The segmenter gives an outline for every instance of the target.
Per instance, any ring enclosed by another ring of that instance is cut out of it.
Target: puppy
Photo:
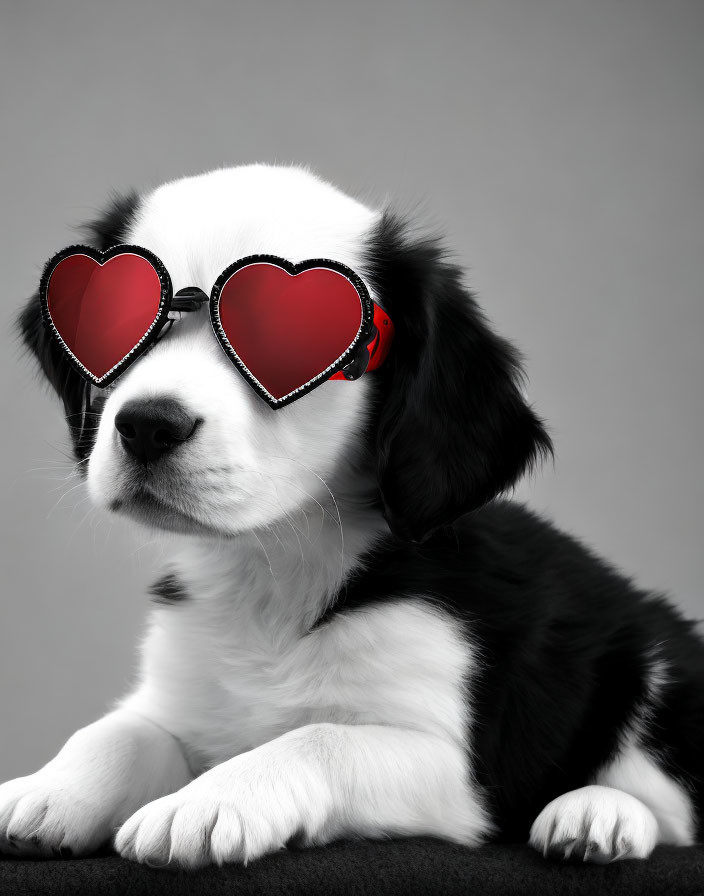
[[[290,260],[331,259],[357,272],[395,327],[389,355],[379,368],[351,380],[328,379],[284,408],[267,405],[218,344],[205,304],[181,318],[104,391],[86,383],[47,330],[36,295],[21,314],[23,340],[63,402],[74,448],[94,503],[164,532],[171,541],[168,565],[155,585],[138,686],[101,719],[76,733],[46,767],[0,786],[0,849],[14,855],[84,855],[111,841],[123,857],[152,865],[200,866],[253,860],[289,844],[324,844],[339,838],[430,835],[473,846],[490,838],[525,839],[547,856],[597,862],[647,857],[657,843],[688,845],[701,839],[704,801],[704,647],[692,627],[663,598],[641,590],[575,540],[520,506],[497,497],[551,450],[550,438],[520,389],[521,370],[514,349],[493,332],[437,242],[419,238],[395,215],[368,209],[302,169],[249,166],[188,178],[115,202],[90,229],[91,243],[101,251],[122,243],[146,248],[162,261],[176,291],[195,286],[207,292],[231,262],[257,253]]]

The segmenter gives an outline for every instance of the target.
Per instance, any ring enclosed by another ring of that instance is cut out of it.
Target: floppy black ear
[[[79,375],[69,363],[55,340],[51,338],[43,324],[38,291],[29,300],[17,318],[17,326],[24,344],[38,361],[41,370],[62,401],[76,457],[81,460],[90,452],[94,439],[94,429],[90,424],[92,410],[90,384]],[[99,217],[82,228],[86,236],[85,242],[100,250],[105,250],[121,242],[135,216],[139,204],[136,192],[122,197],[115,197]]]
[[[518,355],[511,345],[492,331],[474,299],[462,284],[460,271],[445,260],[437,242],[410,240],[402,221],[386,213],[368,244],[367,269],[373,286],[396,328],[390,355],[378,373],[379,416],[375,422],[378,480],[385,517],[395,535],[420,542],[438,527],[479,506],[512,484],[542,456],[550,454],[553,448],[542,423],[527,404],[519,388],[522,375]]]

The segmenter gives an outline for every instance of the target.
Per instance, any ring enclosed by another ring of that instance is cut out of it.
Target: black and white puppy
[[[186,315],[104,393],[91,394],[43,329],[36,296],[21,315],[23,337],[61,398],[90,494],[97,504],[169,533],[172,544],[143,645],[139,685],[104,718],[80,730],[42,770],[0,786],[0,849],[15,854],[86,854],[112,838],[119,854],[141,862],[190,867],[252,860],[290,843],[323,844],[338,838],[432,835],[472,846],[492,837],[527,839],[544,854],[595,861],[647,856],[657,843],[690,844],[702,839],[704,799],[704,649],[693,628],[661,597],[646,593],[570,537],[515,503],[495,498],[551,450],[549,437],[522,395],[517,354],[490,327],[437,243],[418,239],[396,216],[371,210],[301,169],[250,166],[184,179],[114,204],[90,231],[97,249],[126,242],[146,247],[164,261],[176,290],[195,285],[208,292],[217,276],[235,259],[261,252],[292,260],[330,257],[358,271],[395,324],[395,340],[385,365],[353,382],[329,381],[283,409],[273,410],[248,385],[215,341],[206,309]],[[116,416],[129,405],[167,431],[171,414],[188,415],[193,435],[145,464],[115,428]]]

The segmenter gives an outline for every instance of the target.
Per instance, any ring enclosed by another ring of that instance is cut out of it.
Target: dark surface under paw
[[[336,896],[341,893],[380,896],[424,894],[431,896],[518,896],[524,894],[575,896],[602,894],[617,896],[704,896],[704,848],[658,847],[648,861],[628,860],[604,865],[550,861],[524,845],[489,845],[474,850],[438,840],[422,838],[393,841],[357,841],[299,850],[285,850],[245,866],[212,867],[196,872],[161,870],[131,863],[107,851],[88,859],[24,860],[8,857],[0,858],[0,895],[103,896],[126,893],[132,896],[197,896],[202,893],[211,896],[263,896],[303,894],[307,896]]]

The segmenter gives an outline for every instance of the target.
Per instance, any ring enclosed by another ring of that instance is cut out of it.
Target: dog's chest
[[[324,649],[319,638],[312,638],[318,651],[304,637],[276,640],[268,638],[254,627],[242,632],[240,637],[219,646],[210,686],[217,697],[213,722],[229,732],[238,751],[250,749],[294,728],[333,716],[341,698],[335,691],[325,667],[325,662],[319,652]]]
[[[144,683],[138,694],[147,695],[151,716],[186,743],[203,766],[212,765],[264,743],[288,731],[316,722],[398,725],[447,733],[463,742],[466,736],[467,716],[465,683],[472,666],[472,650],[452,621],[419,600],[399,600],[357,611],[336,613],[329,622],[308,631],[299,629],[300,613],[290,619],[275,606],[251,603],[225,614],[214,612],[213,603],[161,609],[144,648]]]

